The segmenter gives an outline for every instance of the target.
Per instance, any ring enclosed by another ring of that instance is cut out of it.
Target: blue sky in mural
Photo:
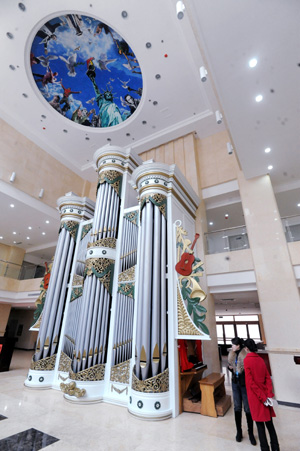
[[[34,38],[31,50],[30,59],[33,77],[42,94],[49,104],[61,114],[78,124],[95,127],[110,127],[120,124],[134,113],[138,107],[142,94],[142,76],[139,64],[132,50],[123,38],[107,25],[100,21],[93,18],[76,14],[67,14],[50,20],[41,27]]]

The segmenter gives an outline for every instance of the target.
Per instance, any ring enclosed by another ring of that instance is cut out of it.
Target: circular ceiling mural
[[[110,27],[102,22],[93,18],[76,14],[66,14],[52,19],[44,24],[36,34],[31,47],[30,60],[32,74],[38,88],[44,97],[57,112],[74,122],[82,125],[102,128],[118,125],[134,114],[139,105],[142,94],[142,76],[140,67],[134,53],[125,40]]]

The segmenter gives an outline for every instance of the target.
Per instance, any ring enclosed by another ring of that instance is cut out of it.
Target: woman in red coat
[[[266,451],[270,449],[266,438],[265,425],[269,431],[272,451],[279,451],[279,445],[275,429],[273,424],[272,417],[276,417],[273,407],[272,399],[274,396],[272,389],[272,382],[265,364],[262,358],[256,353],[257,349],[255,342],[251,339],[247,339],[245,342],[245,347],[248,353],[244,360],[245,377],[248,400],[251,413],[253,420],[256,422],[257,426],[261,450]]]

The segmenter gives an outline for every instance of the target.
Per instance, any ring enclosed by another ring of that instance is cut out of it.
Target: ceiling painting
[[[81,125],[100,128],[116,126],[124,121],[134,114],[139,105],[142,94],[142,76],[140,66],[134,53],[125,40],[110,27],[102,22],[93,18],[76,14],[67,14],[50,20],[41,27],[36,34],[31,47],[30,60],[32,74],[36,84],[43,96],[57,112],[74,122]]]

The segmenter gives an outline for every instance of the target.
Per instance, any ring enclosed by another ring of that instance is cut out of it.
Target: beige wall
[[[8,183],[12,172],[16,172],[16,178],[13,186],[20,190],[52,207],[56,207],[56,200],[67,192],[72,191],[81,196],[88,196],[90,189],[90,182],[86,181],[59,162],[35,144],[6,123],[0,119],[0,179]],[[37,198],[41,188],[44,188],[44,195],[42,199]],[[55,173],[55,184],[53,177]]]
[[[7,323],[10,313],[11,309],[11,305],[7,304],[0,304],[0,336],[4,336],[5,331]]]
[[[234,153],[230,156],[227,151],[227,144],[230,140],[228,133],[224,131],[203,139],[194,139],[194,134],[190,134],[145,152],[140,155],[144,161],[151,159],[168,164],[176,164],[198,194],[200,188],[205,188],[227,182],[236,179],[239,168],[239,164]],[[196,162],[197,168],[195,167]]]

